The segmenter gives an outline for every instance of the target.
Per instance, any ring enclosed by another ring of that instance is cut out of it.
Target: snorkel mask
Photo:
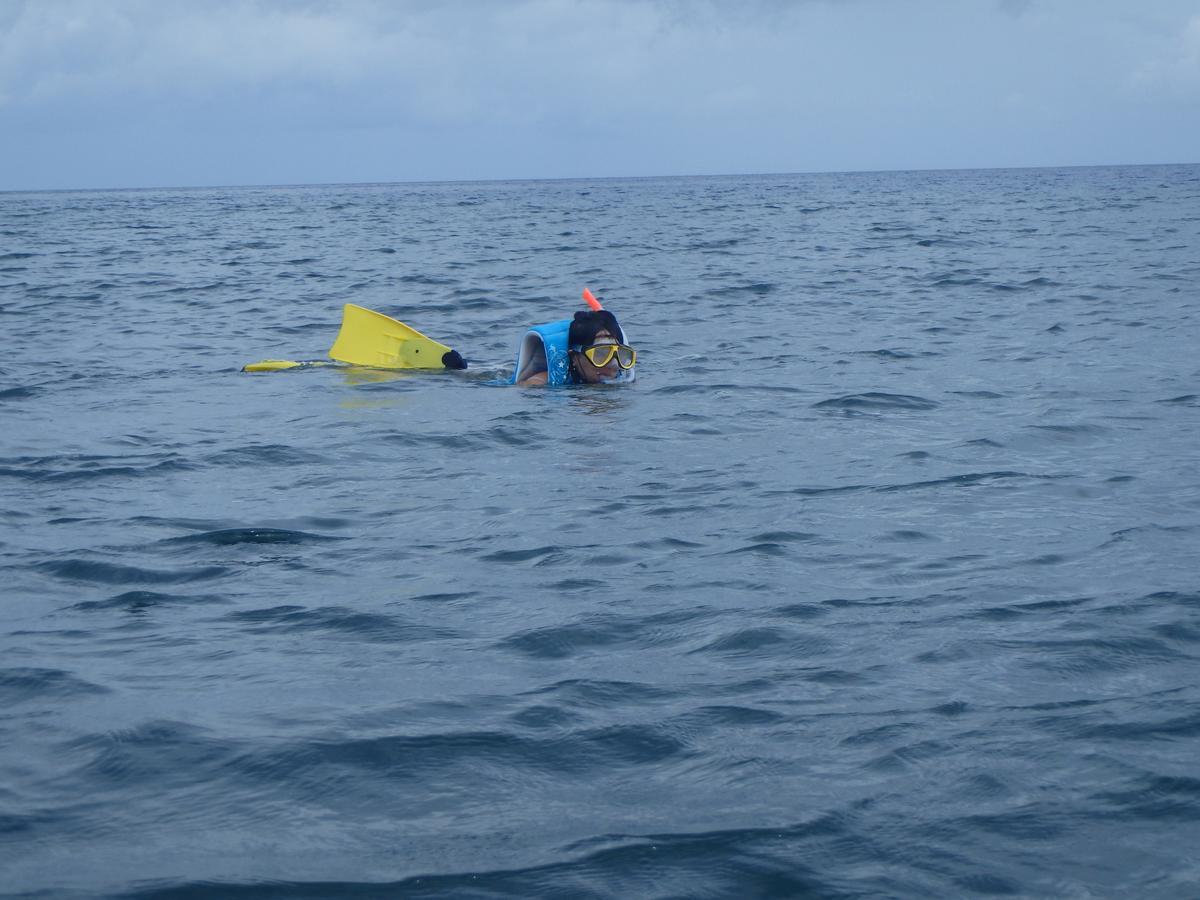
[[[598,368],[603,368],[615,360],[619,369],[624,370],[632,369],[636,362],[636,350],[628,345],[612,342],[614,343],[599,343],[587,348],[578,349],[588,360],[591,364]]]

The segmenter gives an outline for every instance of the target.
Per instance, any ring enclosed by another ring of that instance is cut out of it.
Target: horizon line
[[[311,182],[182,184],[109,187],[22,188],[0,188],[0,194],[45,193],[79,193],[98,192],[216,190],[387,186],[396,185],[451,185],[601,181],[664,180],[670,179],[780,177],[922,173],[954,173],[1000,171],[1025,171],[1079,169],[1180,167],[1200,165],[1196,162],[1158,162],[1154,163],[1103,163],[949,167],[941,166],[887,169],[812,170],[785,172],[733,172],[633,175],[467,178],[459,179],[454,178]]]

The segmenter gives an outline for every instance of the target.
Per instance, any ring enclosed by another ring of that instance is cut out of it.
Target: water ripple
[[[857,413],[894,410],[901,411],[925,411],[938,408],[939,404],[931,400],[917,396],[896,394],[881,392],[867,392],[819,401],[813,404],[811,408],[849,413]]]
[[[405,622],[397,617],[357,611],[342,607],[304,608],[293,604],[262,609],[247,610],[230,613],[228,619],[244,626],[247,631],[259,633],[281,632],[286,633],[313,633],[351,636],[357,639],[391,643],[436,640],[454,637],[456,633],[450,629]]]
[[[303,544],[345,540],[346,538],[285,529],[248,527],[222,529],[164,539],[163,544],[201,544],[219,546],[242,544]]]
[[[79,558],[69,558],[39,564],[37,568],[62,579],[73,582],[108,584],[147,584],[162,585],[188,583],[220,578],[230,573],[230,569],[223,566],[205,566],[197,568],[170,570],[150,569]]]
[[[55,701],[77,697],[107,693],[109,688],[84,680],[64,670],[47,668],[13,667],[0,669],[0,698],[6,706],[21,703]]]
[[[1200,167],[1188,166],[5,194],[0,306],[10,345],[0,364],[3,618],[0,634],[0,894],[43,897],[499,896],[668,897],[1192,896],[1200,602],[1192,548],[1200,527],[1195,421]],[[622,318],[639,350],[638,381],[616,389],[510,390],[501,386],[525,328],[571,314],[586,283]],[[473,361],[467,377],[311,367],[296,377],[239,374],[255,358],[323,359],[346,302],[378,309],[453,345]]]

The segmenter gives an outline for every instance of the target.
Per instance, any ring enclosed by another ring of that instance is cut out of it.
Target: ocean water
[[[0,578],[0,896],[41,898],[494,897],[1197,897],[1200,884],[1200,166],[0,194]],[[525,326],[570,314],[586,284],[620,317],[640,355],[635,385],[536,390],[500,386]],[[321,359],[348,301],[384,311],[457,348],[472,362],[466,373],[393,373],[317,368],[250,376],[239,367],[262,358]]]

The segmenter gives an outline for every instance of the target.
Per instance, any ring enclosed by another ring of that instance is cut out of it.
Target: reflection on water
[[[410,380],[416,378],[428,378],[435,374],[443,374],[422,370],[396,370],[382,369],[358,366],[339,367],[342,382],[348,386],[353,386],[385,383]]]
[[[630,391],[630,386],[623,384],[604,384],[602,385],[578,385],[562,389],[567,395],[572,406],[587,415],[600,415],[608,417],[616,423],[621,415],[628,410],[635,397]]]

